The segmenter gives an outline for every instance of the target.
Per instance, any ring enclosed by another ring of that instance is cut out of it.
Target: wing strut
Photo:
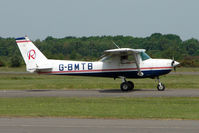
[[[138,57],[138,53],[133,53],[134,57],[135,57],[135,61],[137,68],[138,72],[137,75],[139,76],[143,76],[144,75],[141,71],[140,66],[140,62]]]

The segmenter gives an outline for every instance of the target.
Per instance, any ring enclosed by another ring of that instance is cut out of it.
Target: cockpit
[[[113,54],[113,55],[106,56],[101,59],[100,61],[107,62],[114,62],[115,60],[115,62],[120,60],[121,64],[128,64],[135,63],[136,59],[135,61],[135,57],[134,54],[130,54],[124,55]],[[142,61],[144,61],[151,58],[150,57],[149,55],[148,55],[144,52],[140,52],[140,57]]]

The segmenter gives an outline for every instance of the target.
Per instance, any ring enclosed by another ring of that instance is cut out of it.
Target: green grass
[[[0,116],[21,117],[65,117],[90,118],[111,118],[132,119],[144,118],[165,119],[199,119],[199,98],[47,98],[41,97],[39,98],[0,98]]]
[[[12,74],[6,73],[8,74],[0,74],[0,90],[15,89],[21,90],[32,89],[118,89],[120,88],[121,80],[119,79],[113,80],[113,78],[88,77],[72,76],[61,76],[49,75],[27,74]],[[198,89],[199,87],[199,75],[191,75],[185,74],[187,75],[177,74],[168,74],[170,75],[162,76],[161,78],[161,82],[165,84],[167,89],[190,89],[188,88]],[[135,89],[156,89],[157,83],[154,79],[127,79],[133,81],[135,84]],[[11,71],[16,72],[25,71],[25,67],[19,68],[12,68],[0,67],[0,72],[7,72]],[[179,68],[179,70],[177,71],[183,72],[192,71],[196,72],[199,71],[198,68]]]
[[[199,67],[177,67],[177,72],[199,72]]]
[[[121,80],[119,79],[114,80],[111,78],[88,77],[72,76],[62,76],[48,75],[26,74],[0,74],[0,90],[5,90],[9,89],[12,90],[16,89],[20,90],[41,89],[90,89],[118,89],[120,88]],[[185,75],[178,74],[174,75],[170,75],[162,76],[161,79],[162,83],[166,84],[167,89],[190,89],[190,88],[194,89],[198,89],[199,87],[199,75]],[[129,79],[129,80],[133,81],[135,85],[135,89],[156,89],[157,83],[158,82],[153,79]]]
[[[25,72],[26,71],[26,67],[24,66],[20,67],[0,67],[0,72]]]
[[[163,119],[195,119],[199,120],[199,98],[122,98],[68,98],[48,97],[33,98],[27,97],[29,98],[0,98],[0,116],[29,117],[66,117],[89,118],[111,118],[134,119],[146,118]],[[42,75],[34,74],[0,74],[0,90],[12,89],[82,89],[119,89],[121,81],[120,79],[114,80],[110,78],[105,78],[65,76]],[[171,75],[162,76],[161,81],[166,85],[167,89],[169,88],[176,89],[174,88],[187,89],[191,88],[198,89],[199,87],[199,75],[191,75],[173,74],[169,74]],[[157,82],[153,79],[131,79],[135,84],[135,89],[156,89]],[[25,67],[21,68],[0,68],[0,72],[2,71],[6,72],[13,71],[21,72],[25,71]],[[198,68],[181,68],[177,71],[184,72],[199,72]]]

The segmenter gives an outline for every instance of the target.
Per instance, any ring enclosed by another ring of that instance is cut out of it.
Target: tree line
[[[182,66],[190,66],[195,67],[199,66],[199,40],[192,38],[188,40],[183,41],[178,35],[172,34],[167,34],[155,33],[150,36],[144,38],[140,37],[124,36],[120,35],[116,36],[102,36],[80,37],[76,37],[70,36],[63,38],[54,38],[49,36],[44,40],[36,40],[32,42],[45,54],[47,58],[52,59],[78,60],[87,60],[91,61],[98,60],[102,55],[104,50],[116,48],[112,41],[113,41],[122,48],[146,49],[148,54],[153,58],[170,58],[170,59],[174,58],[179,61],[180,61]],[[4,38],[0,37],[0,66],[6,66],[17,67],[25,64],[23,60],[20,53],[15,41],[15,38]]]

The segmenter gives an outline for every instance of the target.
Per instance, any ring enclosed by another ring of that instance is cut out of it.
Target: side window
[[[110,56],[106,56],[104,57],[99,61],[105,62],[109,60],[110,58]]]
[[[133,54],[131,54],[127,55],[121,56],[121,64],[130,64],[135,62],[135,59]]]
[[[128,58],[128,59],[131,63],[135,63],[135,58],[133,54],[130,54]]]

